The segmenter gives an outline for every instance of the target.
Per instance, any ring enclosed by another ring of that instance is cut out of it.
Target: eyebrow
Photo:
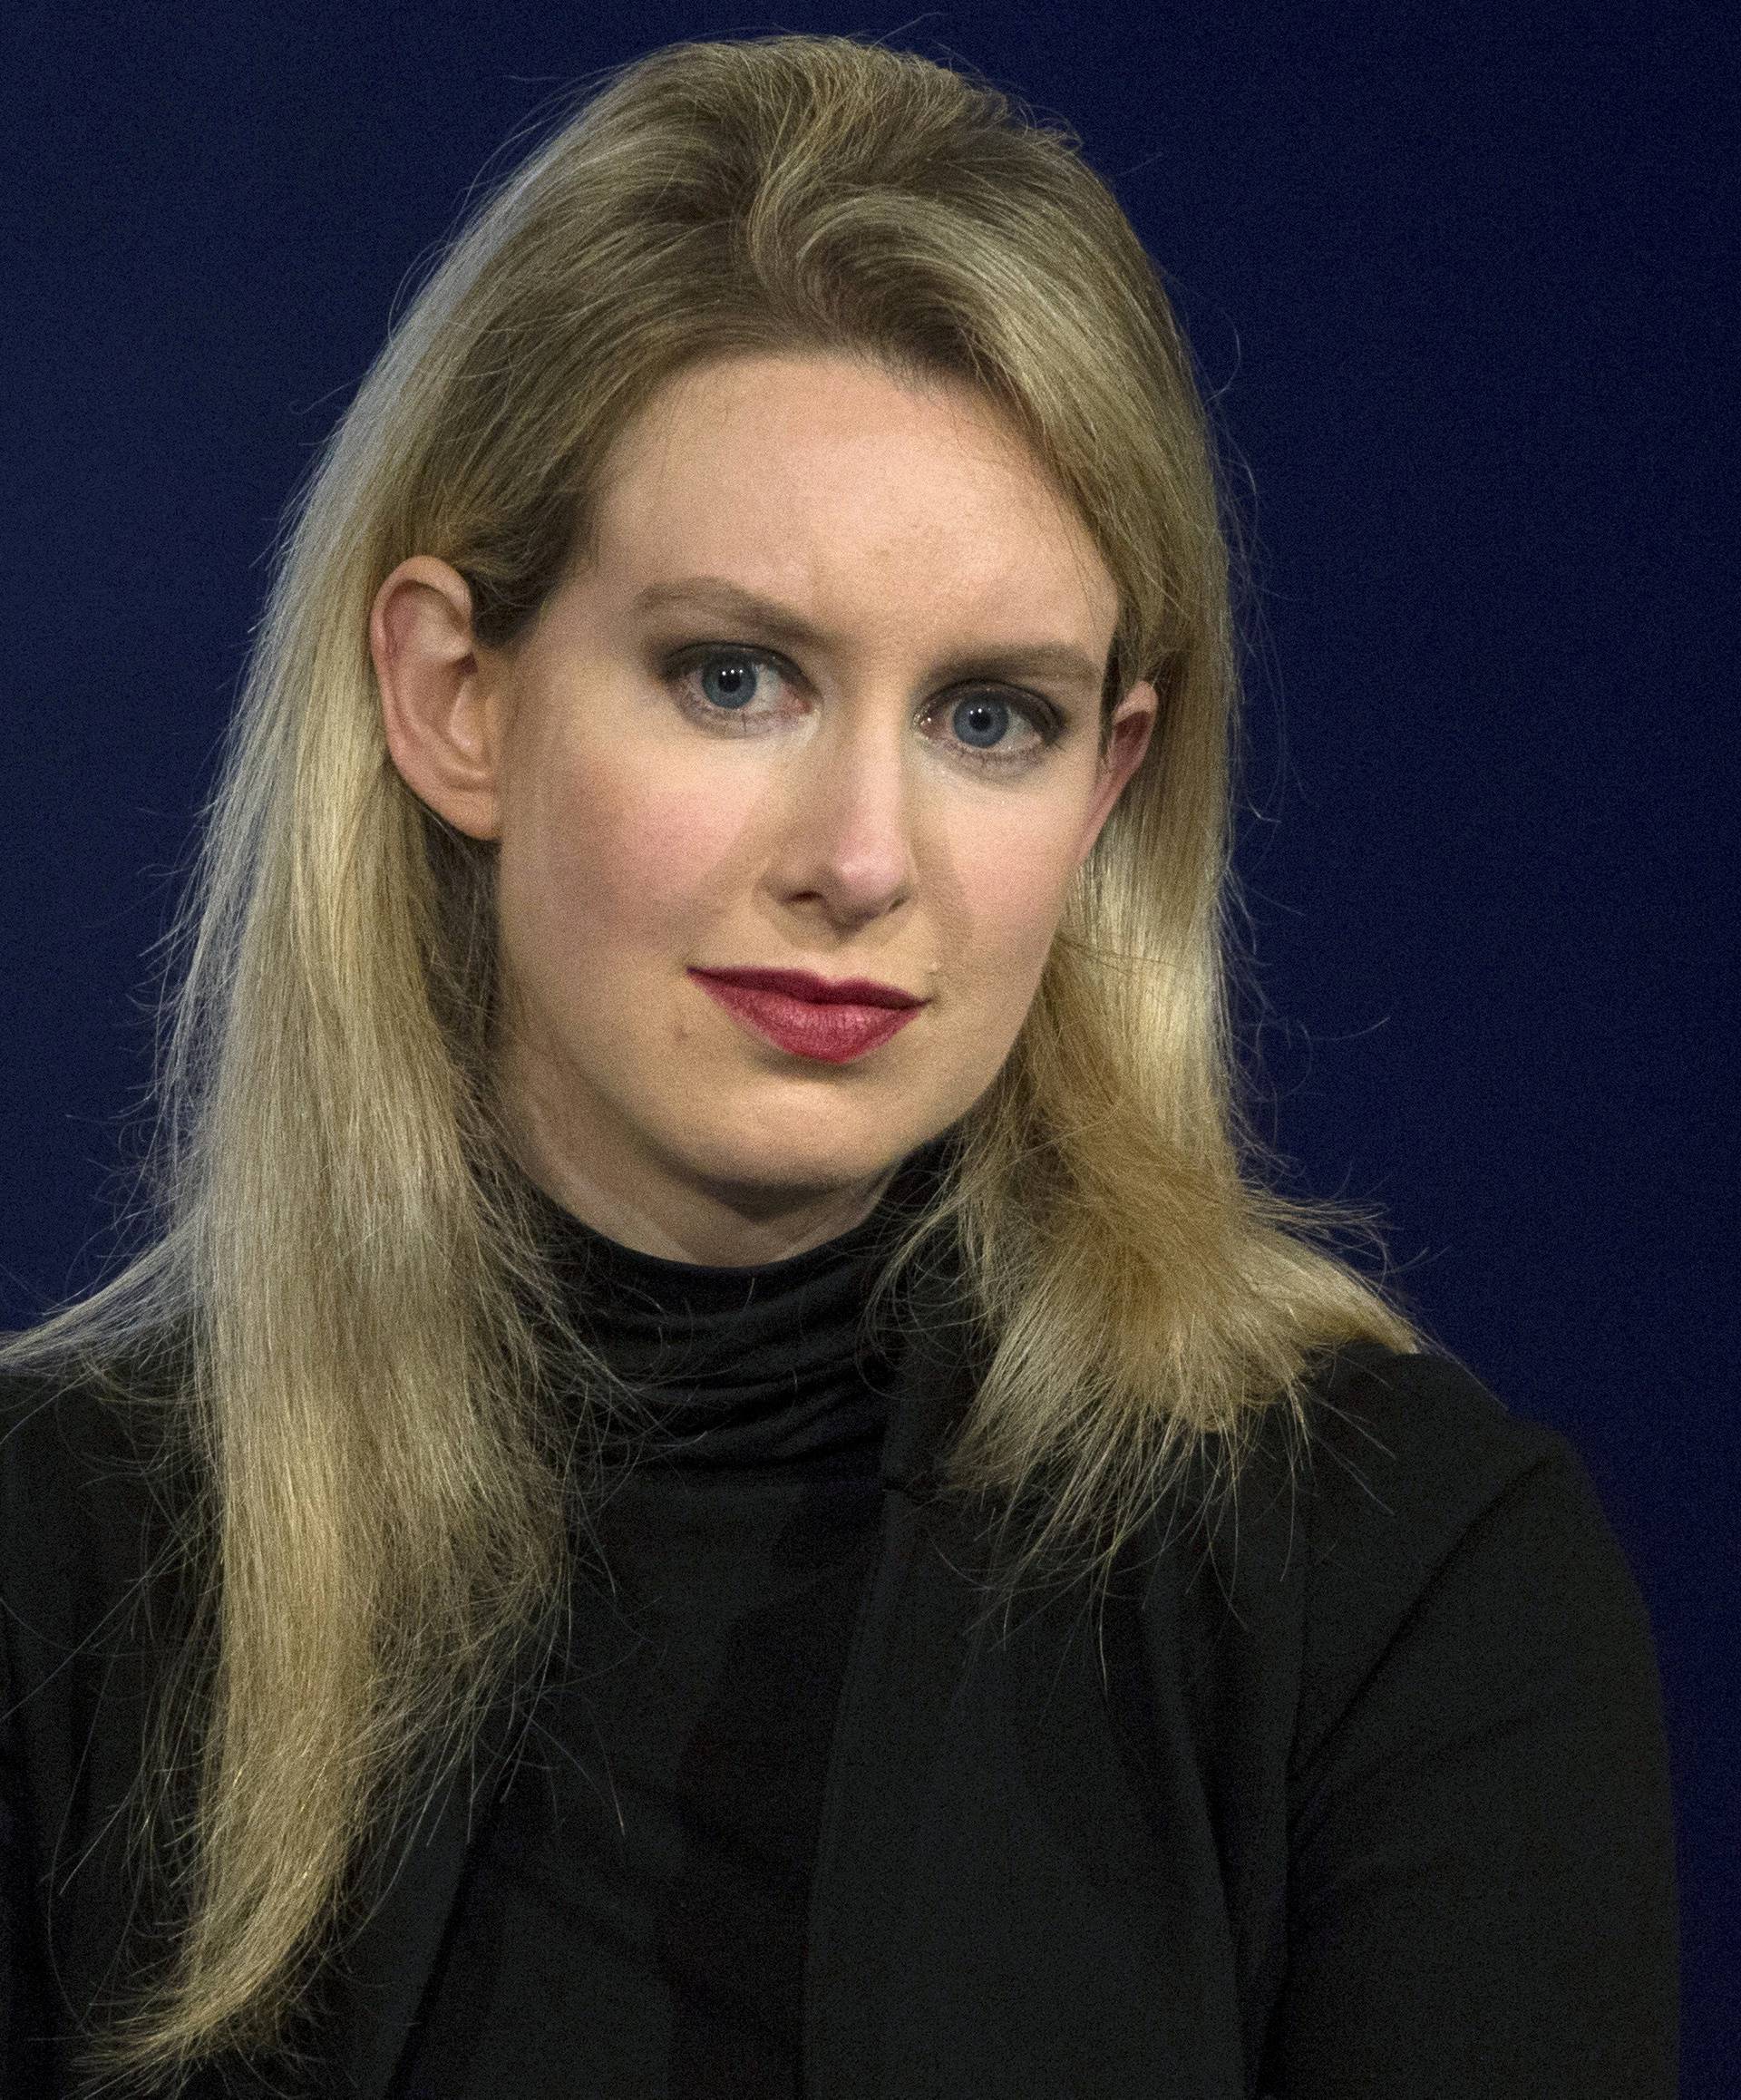
[[[827,647],[828,637],[795,611],[720,577],[700,576],[651,584],[634,598],[630,609],[639,617],[679,605],[750,622],[778,640],[797,647]],[[1098,695],[1105,671],[1073,645],[1046,641],[1007,644],[966,651],[942,663],[938,669],[948,677],[1048,676]]]

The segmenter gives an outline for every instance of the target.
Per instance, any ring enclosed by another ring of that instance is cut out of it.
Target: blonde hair
[[[192,1467],[179,1548],[198,1606],[163,1680],[155,1771],[141,1781],[136,1839],[180,1910],[172,1959],[91,2049],[92,2070],[182,2080],[218,2051],[280,2044],[312,1969],[340,1928],[347,1872],[409,1788],[432,1788],[466,1753],[486,1706],[547,1649],[570,1566],[569,1517],[594,1541],[602,1412],[641,1407],[563,1313],[498,1094],[495,851],[447,827],[409,791],[388,756],[366,633],[374,592],[405,556],[436,552],[468,579],[480,637],[510,647],[589,550],[607,458],[626,424],[678,371],[728,353],[814,347],[967,382],[1007,413],[1084,520],[1121,596],[1102,720],[1139,676],[1160,695],[1153,741],[1075,881],[1033,1005],[1006,1066],[958,1127],[946,1174],[879,1276],[879,1300],[948,1238],[987,1365],[939,1490],[1002,1515],[1039,1512],[1005,1567],[1008,1587],[1046,1566],[1100,1580],[1161,1500],[1206,1453],[1224,1490],[1270,1409],[1301,1430],[1313,1358],[1345,1340],[1422,1347],[1412,1321],[1329,1243],[1367,1214],[1283,1196],[1244,1103],[1227,991],[1235,905],[1228,848],[1239,665],[1224,499],[1192,365],[1153,263],[1075,138],[960,71],[855,38],[780,34],[664,47],[604,77],[446,245],[297,494],[170,950],[151,1142],[140,1175],[151,1242],[112,1282],[0,1347],[0,1368],[74,1371],[160,1429],[160,1464]],[[173,1774],[192,1786],[193,1813],[169,1815]]]

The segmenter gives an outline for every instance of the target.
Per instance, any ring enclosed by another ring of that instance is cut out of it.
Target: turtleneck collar
[[[710,1468],[800,1463],[827,1471],[864,1461],[866,1447],[880,1439],[903,1351],[900,1333],[880,1323],[875,1337],[865,1332],[862,1315],[897,1229],[916,1216],[943,1168],[950,1142],[946,1133],[909,1155],[870,1213],[846,1232],[792,1257],[750,1267],[693,1265],[634,1249],[589,1226],[533,1182],[530,1186],[549,1258],[574,1323],[619,1375],[637,1386],[657,1390],[661,1446],[670,1438],[680,1464]]]

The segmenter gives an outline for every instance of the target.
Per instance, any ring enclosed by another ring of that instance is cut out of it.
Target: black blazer
[[[909,1354],[883,1452],[881,1540],[843,1679],[813,1881],[804,1978],[802,2093],[816,2100],[1671,2100],[1677,2085],[1678,1933],[1670,1794],[1657,1667],[1643,1600],[1572,1444],[1503,1405],[1448,1360],[1352,1347],[1328,1359],[1314,1388],[1315,1460],[1293,1493],[1271,1424],[1237,1502],[1213,1525],[1163,1512],[1098,1617],[1056,1590],[987,1619],[972,1537],[926,1494],[928,1458],[972,1392],[971,1369],[939,1323]],[[59,1394],[19,1381],[0,1386],[0,1577],[5,1806],[15,1825],[0,1931],[9,1999],[0,2020],[0,2094],[46,2100],[67,2093],[66,2039],[111,1975],[126,1916],[118,1813],[138,1765],[153,1656],[131,1612],[164,1520],[134,1473],[123,1424],[78,1388]],[[193,2095],[308,2091],[390,2100],[465,1862],[470,1789],[455,1784],[417,1829],[383,1850],[399,1870],[362,1935],[323,1980],[315,2074],[233,2061],[200,2079]],[[494,1721],[479,1767],[487,1788],[506,1739]]]

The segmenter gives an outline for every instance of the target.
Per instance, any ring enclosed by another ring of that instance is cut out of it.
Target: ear
[[[1114,713],[1105,751],[1100,762],[1099,777],[1093,803],[1085,819],[1076,857],[1077,866],[1085,860],[1119,795],[1145,754],[1158,713],[1158,696],[1152,684],[1143,680],[1133,685]]]
[[[500,837],[501,815],[499,772],[506,706],[499,664],[486,665],[472,633],[470,588],[456,569],[436,558],[419,554],[404,560],[381,585],[371,608],[369,634],[388,748],[398,773],[420,800],[460,830],[481,840]]]

